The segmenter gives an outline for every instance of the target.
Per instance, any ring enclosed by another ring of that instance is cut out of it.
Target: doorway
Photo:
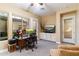
[[[62,16],[62,32],[63,36],[62,34],[63,41],[62,39],[63,42],[71,43],[75,43],[76,42],[75,37],[75,21],[76,15],[71,13],[72,14],[67,14]]]

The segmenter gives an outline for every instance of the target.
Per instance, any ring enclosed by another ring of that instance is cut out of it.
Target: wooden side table
[[[8,50],[9,52],[13,52],[16,51],[16,43],[14,44],[8,44]]]

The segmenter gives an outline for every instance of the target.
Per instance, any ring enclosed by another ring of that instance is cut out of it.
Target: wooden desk
[[[26,43],[24,39],[19,39],[18,41],[18,45],[20,49],[20,53],[21,51],[24,47],[25,47]]]

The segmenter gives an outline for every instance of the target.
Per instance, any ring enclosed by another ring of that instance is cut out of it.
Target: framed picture
[[[54,25],[46,25],[45,28],[45,32],[48,33],[55,33],[56,31],[56,26]]]

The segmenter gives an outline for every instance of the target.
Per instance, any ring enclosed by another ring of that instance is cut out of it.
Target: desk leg
[[[25,47],[26,50],[28,50],[28,42],[26,42]]]
[[[21,46],[20,48],[20,53],[21,51]]]

